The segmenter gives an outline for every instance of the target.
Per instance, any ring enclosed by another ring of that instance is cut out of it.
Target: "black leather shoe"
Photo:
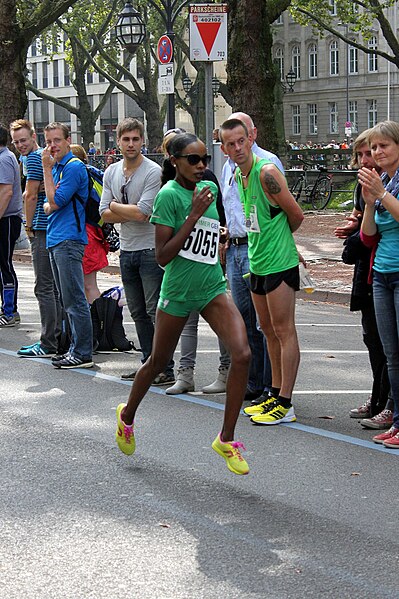
[[[244,397],[244,401],[252,401],[256,399],[262,395],[263,391],[263,389],[252,391],[248,389],[247,390]]]

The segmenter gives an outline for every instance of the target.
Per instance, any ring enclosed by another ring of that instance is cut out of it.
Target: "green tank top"
[[[270,164],[269,160],[257,158],[254,153],[252,167],[248,177],[248,185],[244,189],[241,170],[237,167],[236,178],[241,200],[243,204],[248,235],[248,251],[251,273],[262,276],[277,273],[297,266],[299,262],[297,250],[286,213],[278,206],[271,204],[263,190],[260,180],[260,171],[265,164]]]

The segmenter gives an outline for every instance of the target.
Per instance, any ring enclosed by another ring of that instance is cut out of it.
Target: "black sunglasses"
[[[179,155],[175,155],[175,158],[186,158],[189,164],[193,166],[198,164],[201,160],[206,167],[210,162],[212,157],[210,155],[206,154],[202,156],[198,154],[185,154],[187,155],[177,154]]]

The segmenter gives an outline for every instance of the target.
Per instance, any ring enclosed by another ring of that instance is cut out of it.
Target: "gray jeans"
[[[34,292],[39,304],[39,308],[41,324],[41,331],[40,342],[47,350],[54,351],[57,349],[57,341],[60,331],[60,306],[59,297],[54,278],[50,262],[49,254],[46,248],[46,231],[35,231],[35,236],[30,239],[31,246],[32,260],[35,276],[35,283]]]
[[[191,312],[182,332],[180,341],[181,345],[181,355],[179,363],[180,368],[188,368],[186,367],[195,368],[196,360],[198,337],[198,330],[199,312]],[[226,349],[220,339],[218,339],[220,352],[219,359],[219,368],[228,367],[230,366],[230,357]]]

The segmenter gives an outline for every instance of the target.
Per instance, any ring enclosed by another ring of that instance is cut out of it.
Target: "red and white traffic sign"
[[[158,42],[157,51],[158,59],[161,64],[167,64],[171,62],[173,58],[173,45],[171,39],[166,35],[162,35]]]
[[[190,61],[219,61],[227,59],[227,14],[228,10],[226,4],[194,4],[189,6],[190,40]]]

